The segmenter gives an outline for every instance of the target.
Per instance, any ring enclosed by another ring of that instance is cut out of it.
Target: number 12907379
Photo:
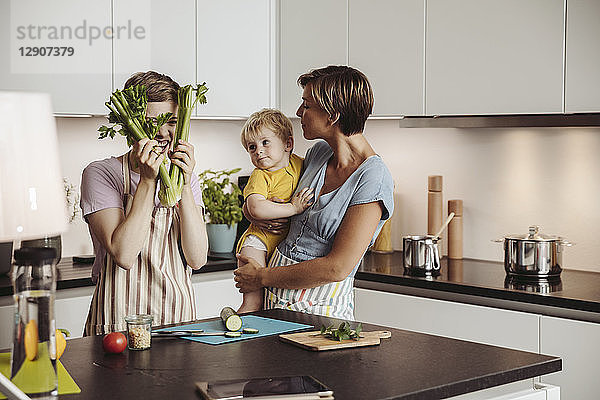
[[[20,56],[40,56],[44,57],[57,56],[73,56],[76,50],[72,47],[60,46],[62,47],[54,46],[46,46],[44,47],[19,47]]]

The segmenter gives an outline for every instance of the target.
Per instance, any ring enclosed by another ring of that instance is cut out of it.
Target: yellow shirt
[[[249,178],[243,193],[245,199],[252,194],[259,194],[268,199],[276,197],[286,201],[290,200],[297,186],[301,173],[303,159],[295,154],[291,154],[288,166],[275,171],[268,171],[259,169],[255,169]],[[280,242],[287,235],[287,231],[277,235],[251,225],[241,237],[237,246],[237,252],[240,252],[241,246],[249,235],[255,235],[267,246],[267,260]]]

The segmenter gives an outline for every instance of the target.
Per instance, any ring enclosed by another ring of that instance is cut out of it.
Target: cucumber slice
[[[225,332],[224,336],[228,338],[234,338],[241,337],[242,333],[238,331],[234,331],[236,332]]]
[[[259,330],[254,328],[245,328],[241,331],[245,334],[255,334],[259,333]]]

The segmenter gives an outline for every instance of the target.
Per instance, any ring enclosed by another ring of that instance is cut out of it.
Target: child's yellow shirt
[[[289,161],[288,166],[275,171],[269,171],[255,168],[248,180],[243,192],[244,199],[253,194],[258,194],[262,195],[267,199],[278,198],[287,202],[290,200],[297,186],[301,174],[303,159],[292,153]],[[276,247],[287,235],[287,231],[277,235],[265,230],[259,228],[251,224],[238,241],[237,252],[240,252],[241,246],[249,235],[255,235],[267,246],[267,261],[270,256]]]

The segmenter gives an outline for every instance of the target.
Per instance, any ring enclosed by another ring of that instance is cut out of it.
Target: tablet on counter
[[[284,399],[289,400],[296,399],[300,400],[319,399],[333,399],[333,391],[311,376],[290,376],[286,377],[275,377],[244,379],[226,380],[210,382],[196,382],[196,387],[205,400],[227,400],[240,399],[265,400]]]

